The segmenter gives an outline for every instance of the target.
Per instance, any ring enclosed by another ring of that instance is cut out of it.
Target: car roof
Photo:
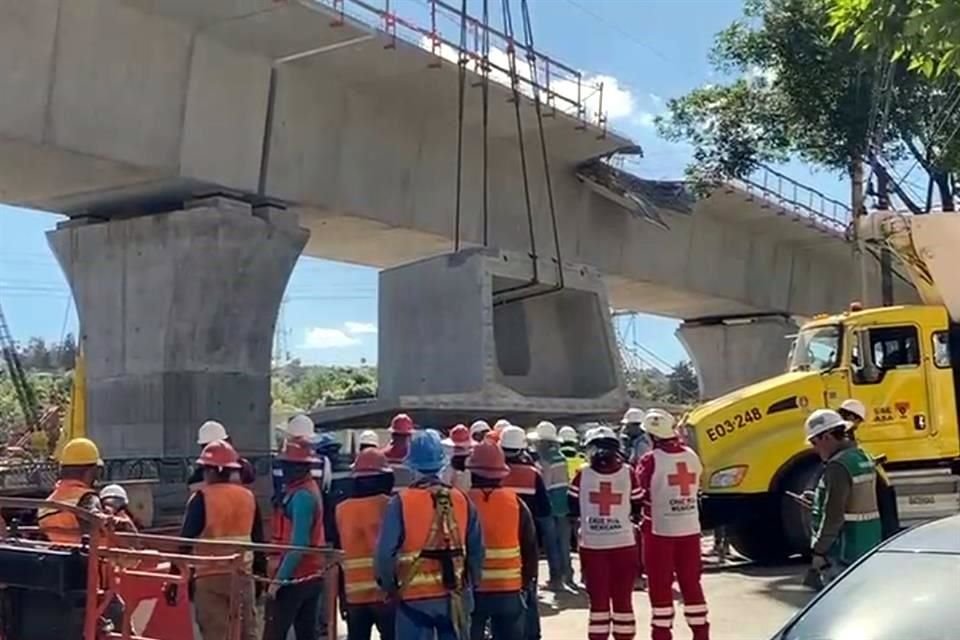
[[[878,550],[882,552],[926,552],[956,554],[960,554],[960,514],[920,525],[892,539]]]

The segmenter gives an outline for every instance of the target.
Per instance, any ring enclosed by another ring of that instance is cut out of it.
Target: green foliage
[[[298,360],[294,360],[275,371],[272,380],[272,387],[274,410],[280,412],[303,411],[335,402],[373,398],[376,394],[376,372],[375,367],[305,366]]]
[[[676,404],[693,404],[699,400],[699,384],[694,370],[690,362],[684,361],[676,364],[667,376],[668,385],[667,389],[669,401]]]
[[[640,369],[632,372],[628,371],[626,383],[630,397],[636,399],[654,403],[659,402],[674,404],[695,404],[699,398],[699,392],[698,381],[692,366],[689,362],[681,362],[674,366],[670,372],[666,374],[657,369],[651,368]]]
[[[37,400],[42,411],[45,407],[57,405],[65,407],[69,404],[69,399],[72,382],[72,372],[67,373],[61,372],[51,373],[31,371],[26,375],[37,396]],[[25,424],[25,420],[16,396],[11,379],[5,369],[0,374],[0,440],[5,440],[11,431],[22,428]]]
[[[928,77],[935,78],[947,73],[960,73],[960,4],[955,0],[828,0],[829,13],[834,32],[839,38],[853,34],[855,45],[860,48],[888,51],[891,59],[895,61],[905,60],[909,70],[916,70]]]

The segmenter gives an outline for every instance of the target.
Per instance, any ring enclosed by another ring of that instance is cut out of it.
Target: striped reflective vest
[[[73,513],[52,508],[40,508],[38,512],[38,522],[41,532],[52,542],[62,544],[80,544],[82,533],[79,521]],[[53,491],[46,500],[64,503],[76,507],[86,496],[97,493],[84,483],[76,480],[58,480]]]
[[[537,479],[540,475],[539,471],[535,466],[528,464],[513,462],[507,462],[511,473],[502,481],[502,486],[513,489],[518,495],[527,497],[531,499],[536,495]]]
[[[253,493],[248,489],[232,482],[204,484],[197,493],[203,496],[204,504],[205,526],[198,538],[206,540],[251,542],[251,534],[256,514],[256,505]],[[197,549],[198,555],[229,555],[232,550],[219,547],[207,547],[200,545]],[[252,568],[253,553],[247,550],[244,554],[245,565],[248,570]],[[199,576],[224,572],[221,570],[205,571],[199,567],[195,574]]]
[[[882,537],[882,529],[876,496],[876,473],[874,461],[858,447],[854,446],[840,450],[826,464],[841,464],[851,477],[851,491],[845,508],[844,523],[837,540],[828,552],[828,557],[847,565],[851,564],[879,543]],[[819,538],[823,522],[828,490],[824,474],[820,477],[815,491],[812,512],[812,543],[814,546]]]
[[[454,580],[457,585],[464,585],[464,566],[468,513],[468,501],[464,492],[441,485],[432,487],[409,487],[401,490],[398,496],[401,502],[404,536],[404,540],[397,562],[401,601],[446,597],[451,591],[444,585],[441,561],[427,556],[435,552],[450,552],[453,556]],[[439,517],[435,505],[442,492],[446,492],[451,502],[453,523],[434,522]],[[444,536],[442,530],[449,528],[449,536]]]
[[[324,524],[321,493],[315,479],[308,475],[286,485],[284,496],[280,504],[275,507],[271,524],[272,540],[274,544],[291,545],[293,536],[293,523],[286,513],[287,506],[294,495],[300,491],[307,491],[315,498],[315,509],[312,528],[308,547],[321,547],[325,545]],[[322,571],[324,564],[322,557],[316,554],[303,553],[293,574],[294,578],[304,578],[317,575]],[[278,570],[281,559],[276,559],[270,575],[275,575]]]
[[[385,510],[390,496],[380,494],[366,497],[347,499],[336,506],[336,522],[344,557],[342,564],[347,604],[354,605],[380,603],[386,601],[385,593],[379,589],[375,580],[374,567],[374,554]]]
[[[522,590],[522,566],[519,533],[520,521],[520,501],[512,489],[497,488],[493,489],[473,489],[468,493],[478,513],[482,529],[485,551],[481,578],[475,590],[479,592],[518,592]]]

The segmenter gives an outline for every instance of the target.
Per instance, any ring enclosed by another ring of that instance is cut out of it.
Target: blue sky
[[[718,79],[708,66],[707,55],[715,33],[741,14],[742,0],[530,0],[536,47],[591,77],[604,77],[612,127],[643,145],[645,156],[637,167],[645,178],[679,178],[689,157],[687,148],[659,140],[652,126],[653,118],[664,109],[664,100]],[[291,355],[312,363],[351,364],[376,361],[376,270],[301,257],[289,283],[278,326],[280,342]],[[44,232],[54,227],[59,216],[0,206],[0,299],[16,340],[37,336],[57,340],[65,333],[77,331],[77,321],[66,282],[46,244]],[[677,322],[670,319],[643,316],[635,323],[638,340],[661,360],[671,364],[688,357],[674,335]],[[846,187],[834,176],[813,172],[800,164],[787,165],[784,172],[839,199],[846,200]],[[399,13],[421,20],[424,10],[419,0],[397,0],[394,5]],[[479,0],[470,0],[471,13],[479,12]]]

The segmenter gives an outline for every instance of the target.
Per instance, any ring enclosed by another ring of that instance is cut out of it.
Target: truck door
[[[867,406],[868,416],[858,432],[858,437],[874,454],[886,454],[890,461],[912,457],[911,451],[903,446],[906,442],[927,438],[929,434],[929,402],[924,370],[922,366],[918,326],[905,324],[894,326],[878,326],[861,329],[858,336],[856,360],[858,365],[852,377],[851,394]]]

